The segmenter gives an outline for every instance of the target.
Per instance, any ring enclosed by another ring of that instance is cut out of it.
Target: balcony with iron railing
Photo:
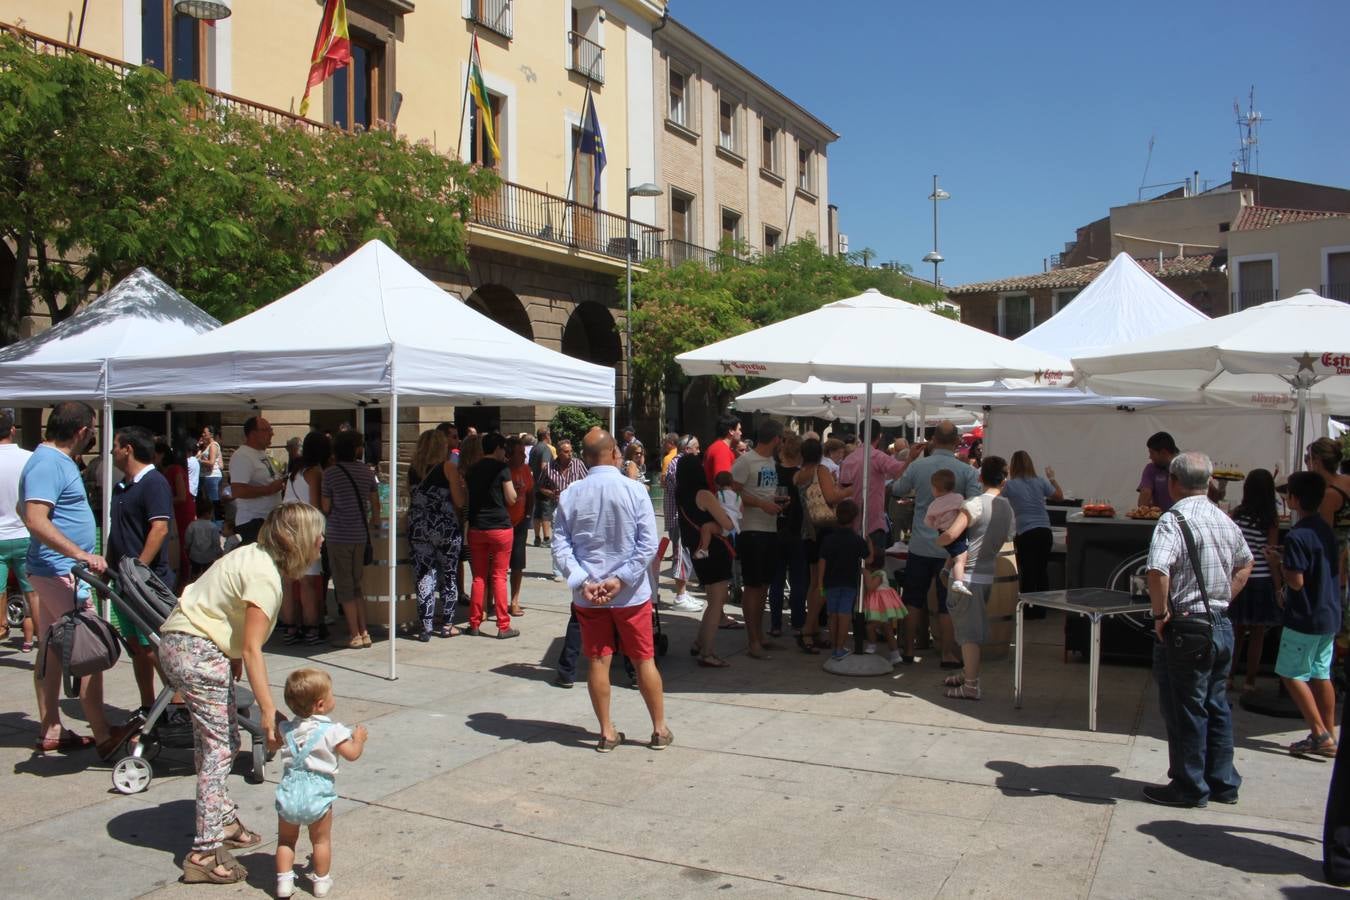
[[[604,48],[578,32],[568,31],[568,40],[571,47],[571,70],[596,83],[603,84],[605,80],[604,63]]]
[[[1277,299],[1276,289],[1267,287],[1231,292],[1232,311],[1236,312]]]
[[[1350,283],[1332,283],[1330,284],[1322,284],[1319,291],[1320,295],[1326,298],[1338,300],[1345,302],[1350,302]]]
[[[627,245],[636,264],[659,257],[661,229],[635,222],[630,223],[625,217],[593,208],[589,205],[504,181],[495,191],[473,201],[471,222],[486,227],[579,250],[622,259]]]
[[[509,39],[513,37],[513,19],[512,0],[471,0],[468,18],[475,23]]]
[[[630,225],[624,216],[594,209],[590,205],[503,180],[493,192],[473,200],[469,222],[476,225],[558,245],[622,260],[627,245],[636,264],[662,257],[661,229],[634,221]],[[209,88],[202,87],[218,108],[226,108],[272,125],[298,127],[312,131],[324,131],[334,127],[289,112]],[[59,56],[77,54],[113,71],[120,77],[137,68],[131,64],[0,22],[0,32],[16,35],[36,52]],[[716,255],[702,248],[695,248],[709,260]],[[474,4],[475,11],[488,4]]]
[[[101,54],[52,38],[37,34],[7,23],[0,23],[0,34],[8,34],[18,38],[36,53],[60,57],[79,55],[113,72],[120,78],[139,67],[127,62]],[[312,131],[323,131],[329,126],[278,108],[246,99],[202,85],[201,89],[209,96],[217,108],[228,109],[243,113],[270,125],[288,125]]]

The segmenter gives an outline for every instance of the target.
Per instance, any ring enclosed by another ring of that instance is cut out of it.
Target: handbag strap
[[[1192,530],[1188,521],[1179,511],[1171,510],[1180,526],[1190,563],[1195,576],[1206,614],[1212,620],[1213,616],[1210,607],[1209,598],[1199,561],[1199,556]],[[1169,596],[1169,604],[1172,602]]]
[[[357,498],[362,517],[363,524],[366,532],[368,545],[373,543],[370,531],[369,520],[364,500],[354,479],[350,473],[341,463],[336,463],[337,467],[342,471],[349,481]]]

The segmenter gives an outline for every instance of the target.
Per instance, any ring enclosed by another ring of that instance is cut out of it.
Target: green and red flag
[[[468,72],[468,89],[478,111],[478,118],[482,125],[484,135],[494,160],[500,160],[502,156],[495,138],[492,112],[486,87],[482,75],[477,37],[473,36]]]
[[[345,0],[326,0],[311,59],[311,66],[304,94],[300,105],[299,114],[304,117],[308,112],[310,90],[314,87],[321,84],[338,69],[351,61],[351,48]]]

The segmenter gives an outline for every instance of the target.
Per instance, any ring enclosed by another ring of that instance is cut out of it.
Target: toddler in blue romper
[[[313,850],[311,878],[315,897],[326,897],[331,890],[331,809],[336,797],[334,782],[340,758],[353,761],[360,757],[368,735],[363,724],[352,729],[327,717],[335,706],[330,677],[320,670],[305,668],[290,673],[285,688],[285,700],[296,717],[281,726],[283,773],[276,792],[279,837],[276,856],[277,896],[285,898],[294,895],[294,858],[300,827],[307,826]]]

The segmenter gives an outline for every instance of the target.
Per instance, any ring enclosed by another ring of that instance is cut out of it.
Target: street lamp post
[[[655,197],[661,195],[662,191],[656,184],[646,182],[633,187],[631,180],[631,167],[625,169],[626,200],[625,271],[625,333],[625,392],[627,419],[626,426],[633,427],[634,416],[632,357],[631,339],[632,335],[631,319],[632,309],[632,261],[635,250],[632,232],[632,217],[631,202],[633,197]]]
[[[933,250],[924,256],[922,261],[933,264],[933,285],[935,289],[939,289],[938,265],[945,261],[938,249],[938,201],[950,199],[950,193],[938,187],[938,177],[935,173],[933,177],[933,190],[929,198],[933,203]]]

